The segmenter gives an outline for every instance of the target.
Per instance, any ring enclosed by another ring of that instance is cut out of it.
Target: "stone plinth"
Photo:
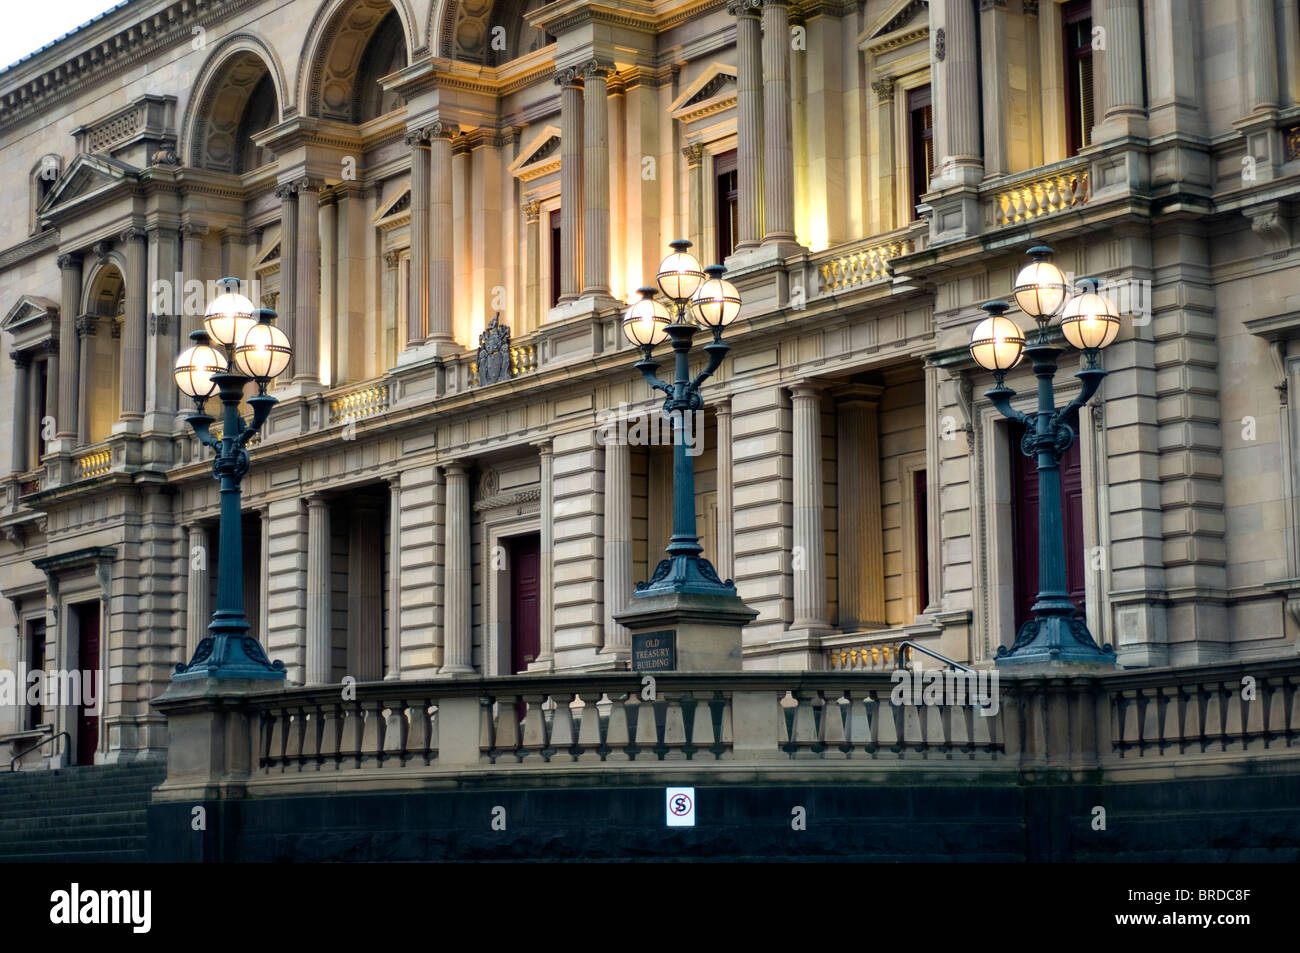
[[[737,596],[707,595],[692,593],[669,593],[645,597],[633,596],[628,609],[615,615],[615,620],[630,631],[634,644],[639,633],[659,632],[670,633],[674,651],[674,662],[671,668],[659,669],[645,668],[644,671],[738,671],[742,669],[741,629],[758,615],[757,611],[749,607]],[[638,667],[634,655],[633,668]]]

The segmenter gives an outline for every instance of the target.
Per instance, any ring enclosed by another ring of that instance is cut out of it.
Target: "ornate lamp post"
[[[1037,462],[1039,497],[1039,593],[1032,609],[1034,616],[1021,627],[1010,650],[1001,645],[996,659],[999,665],[1050,662],[1087,662],[1113,664],[1116,658],[1112,646],[1099,647],[1068,597],[1059,460],[1074,442],[1078,410],[1095,394],[1107,372],[1098,363],[1100,351],[1117,337],[1120,322],[1112,303],[1099,293],[1097,279],[1080,279],[1084,292],[1068,299],[1069,287],[1062,271],[1049,260],[1053,250],[1043,245],[1030,249],[1031,261],[1017,276],[1014,295],[1019,308],[1038,324],[1028,342],[1016,323],[1004,315],[1009,306],[1003,301],[990,301],[981,307],[990,316],[979,323],[973,332],[970,353],[977,363],[994,374],[996,384],[984,394],[1005,417],[1026,425],[1020,451]],[[1051,321],[1059,312],[1063,337],[1086,355],[1086,367],[1075,375],[1081,382],[1081,392],[1062,409],[1055,408],[1054,380],[1061,351],[1049,341]],[[1016,393],[1004,385],[1005,374],[1028,354],[1038,381],[1038,411],[1026,414],[1010,406]]]
[[[269,661],[256,637],[248,635],[249,625],[243,610],[240,484],[250,465],[246,445],[264,424],[277,399],[265,393],[270,382],[286,369],[293,351],[286,335],[271,323],[275,312],[255,308],[250,300],[238,292],[238,279],[224,278],[218,283],[223,292],[207,307],[203,329],[189,335],[194,344],[177,357],[174,376],[180,389],[195,401],[197,411],[186,418],[203,445],[214,449],[213,474],[221,486],[217,607],[209,627],[210,635],[201,640],[188,664],[178,664],[173,682],[206,678],[285,679],[284,663]],[[209,433],[215,419],[204,412],[205,403],[215,392],[224,406],[220,439]],[[251,424],[245,422],[238,409],[247,383],[256,381],[259,393],[246,400],[253,412]]]
[[[721,340],[723,332],[739,315],[741,300],[737,289],[722,277],[726,269],[716,264],[703,270],[689,251],[691,242],[680,240],[669,243],[673,251],[662,261],[655,281],[671,306],[655,300],[656,288],[640,288],[641,299],[630,308],[624,320],[625,336],[642,350],[642,358],[635,365],[651,388],[665,394],[663,410],[673,427],[673,496],[672,535],[665,555],[648,582],[637,583],[631,608],[615,617],[633,632],[633,667],[643,670],[735,670],[741,667],[741,628],[758,614],[741,601],[731,580],[723,581],[702,553],[696,526],[693,459],[687,452],[692,414],[704,408],[700,386],[717,370],[730,347]],[[712,332],[712,340],[703,347],[709,358],[705,369],[692,379],[689,372],[689,356],[695,334],[703,328]],[[667,338],[674,351],[674,377],[670,383],[659,378],[652,351]]]

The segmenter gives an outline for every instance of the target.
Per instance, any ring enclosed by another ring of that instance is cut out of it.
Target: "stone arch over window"
[[[525,15],[544,6],[550,0],[443,0],[435,6],[431,43],[440,57],[487,66],[498,66],[552,43],[554,38],[528,24]]]
[[[79,374],[82,383],[79,394],[78,432],[83,443],[96,443],[107,438],[120,417],[122,398],[122,334],[126,288],[123,276],[123,264],[116,254],[109,254],[92,269],[85,283],[82,310],[76,321],[79,344],[77,351],[83,372]]]
[[[396,94],[386,92],[378,86],[378,78],[408,65],[413,54],[411,43],[411,13],[405,0],[332,0],[319,10],[308,32],[301,56],[300,90],[298,100],[302,114],[354,123],[363,122],[397,108],[401,103]]]
[[[237,35],[226,40],[215,50],[200,74],[185,119],[186,143],[184,154],[192,166],[241,175],[270,162],[274,157],[252,141],[253,135],[281,120],[284,86],[281,71],[272,53],[259,39],[246,35]]]

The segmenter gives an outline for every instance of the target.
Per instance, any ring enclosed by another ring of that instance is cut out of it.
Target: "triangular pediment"
[[[401,185],[394,193],[378,210],[372,218],[372,225],[384,231],[408,223],[410,219],[410,185]]]
[[[281,256],[281,231],[278,227],[273,230],[268,230],[260,250],[254,260],[253,269],[254,273],[272,272],[278,270]]]
[[[548,124],[523,146],[519,155],[508,167],[509,172],[515,177],[526,181],[554,171],[558,171],[560,163],[560,128]]]
[[[109,193],[136,180],[138,170],[132,166],[110,157],[83,153],[76,156],[53,186],[38,210],[38,215],[44,217],[57,214],[61,210]]]
[[[864,39],[863,48],[878,51],[907,43],[929,33],[929,10],[926,0],[894,0],[860,37]]]
[[[0,322],[0,330],[16,336],[45,320],[56,317],[59,312],[59,305],[51,300],[43,297],[23,294]]]
[[[670,107],[669,112],[676,119],[687,121],[728,108],[736,103],[737,71],[735,66],[714,62],[707,68],[679,94]]]

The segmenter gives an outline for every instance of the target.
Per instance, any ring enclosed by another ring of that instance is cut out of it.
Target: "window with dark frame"
[[[928,572],[928,502],[927,473],[924,468],[913,471],[916,538],[914,542],[916,549],[917,579],[916,583],[917,601],[916,614],[923,612],[929,606]]]
[[[1066,98],[1067,152],[1071,157],[1090,144],[1092,127],[1094,122],[1094,102],[1091,0],[1072,0],[1061,9],[1064,32],[1063,55],[1066,72]]]
[[[26,622],[27,656],[27,672],[45,671],[45,655],[46,625],[44,619],[34,618]],[[24,730],[29,731],[35,730],[44,720],[44,709],[39,703],[26,706]],[[26,695],[26,686],[22,686],[23,692]]]
[[[915,207],[921,202],[921,196],[929,190],[929,182],[934,170],[933,115],[930,85],[926,85],[909,91],[907,97],[909,134],[910,202],[907,219],[915,221],[918,217]]]
[[[715,221],[717,238],[716,247],[716,261],[721,262],[734,253],[738,234],[738,162],[736,149],[718,154],[714,159],[715,191],[716,200]]]
[[[43,425],[48,389],[48,359],[44,357],[33,362],[34,398],[29,408],[30,425],[34,440],[35,458],[27,461],[28,469],[34,469],[47,451],[46,429]]]
[[[549,271],[550,279],[550,307],[554,307],[558,304],[561,292],[561,222],[560,209],[552,210],[549,217],[550,231],[550,245],[549,249],[550,265]]]

